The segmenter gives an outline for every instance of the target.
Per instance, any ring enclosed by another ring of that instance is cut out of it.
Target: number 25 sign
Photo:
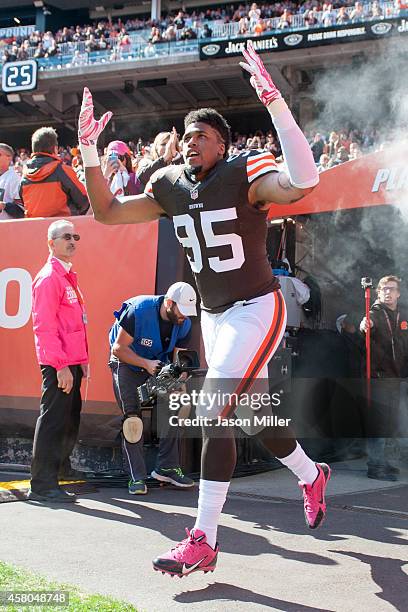
[[[36,89],[37,84],[37,62],[34,60],[26,60],[24,61],[4,63],[2,70],[2,90],[6,93],[25,91]]]

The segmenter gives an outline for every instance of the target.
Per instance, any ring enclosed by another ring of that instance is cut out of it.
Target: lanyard
[[[83,309],[84,302],[81,291],[80,290],[78,286],[74,284],[72,276],[71,278],[69,272],[67,275],[71,285],[80,304],[82,309]]]
[[[387,323],[391,338],[392,352],[394,363],[396,359],[395,353],[394,332],[393,332],[390,320],[388,313],[384,310],[383,310],[385,318],[386,318],[386,323]],[[399,323],[399,319],[400,315],[399,312],[397,313],[395,329],[397,329]]]
[[[68,278],[80,305],[82,312],[82,318],[84,325],[87,325],[88,321],[86,312],[85,310],[83,297],[78,285],[75,285],[72,278],[70,277],[68,272]]]

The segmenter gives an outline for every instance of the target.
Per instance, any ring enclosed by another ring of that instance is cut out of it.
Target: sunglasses
[[[78,234],[65,233],[58,237],[56,238],[61,238],[67,241],[71,240],[72,239],[75,241],[79,241],[80,239],[80,235]]]

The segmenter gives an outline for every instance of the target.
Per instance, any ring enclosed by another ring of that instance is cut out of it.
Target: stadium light
[[[9,103],[17,103],[21,102],[21,96],[17,93],[10,93],[12,94],[7,94],[7,99]]]
[[[99,5],[95,6],[95,11],[98,12],[103,12],[105,11],[105,7],[102,5]]]
[[[43,8],[44,6],[44,1],[42,0],[33,0],[33,3],[36,8]]]
[[[46,101],[46,97],[44,93],[36,93],[32,95],[32,98],[34,102],[42,102]]]
[[[21,20],[17,17],[13,17],[14,22],[20,25],[21,24]]]

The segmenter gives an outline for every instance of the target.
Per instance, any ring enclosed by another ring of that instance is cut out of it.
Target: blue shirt
[[[168,343],[164,347],[160,331],[160,309],[165,296],[155,296],[143,295],[132,297],[124,302],[120,310],[114,312],[116,320],[109,332],[109,340],[111,348],[115,342],[121,326],[133,339],[130,348],[140,357],[153,360],[157,359],[168,364],[171,360],[171,354],[176,346],[181,348],[189,339],[191,327],[191,322],[188,317],[181,325],[171,325],[171,331]],[[142,367],[126,364],[132,369],[138,372],[144,371]]]

